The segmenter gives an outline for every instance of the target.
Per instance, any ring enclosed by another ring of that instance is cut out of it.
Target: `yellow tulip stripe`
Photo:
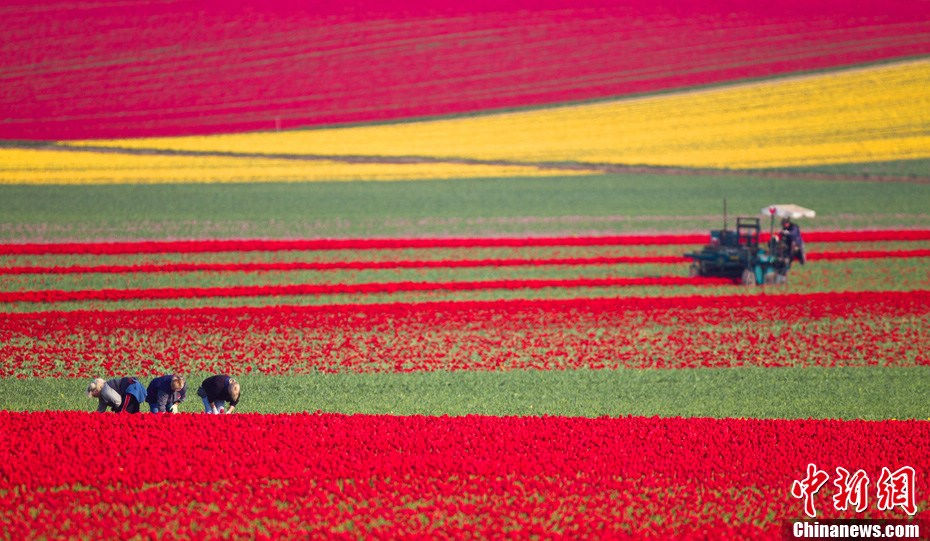
[[[581,174],[586,172],[522,166],[446,163],[351,163],[339,161],[315,159],[282,159],[242,157],[144,155],[104,152],[28,149],[0,149],[0,184],[94,184],[141,183],[303,181],[348,181],[359,180],[382,181],[460,178],[524,177]]]
[[[396,124],[272,133],[84,142],[93,145],[234,152],[312,153],[322,155],[418,156],[436,158],[494,160],[518,163],[572,162],[720,168],[756,168],[930,158],[930,60],[924,60],[657,96],[494,115]],[[425,164],[423,168],[431,170],[439,164]]]

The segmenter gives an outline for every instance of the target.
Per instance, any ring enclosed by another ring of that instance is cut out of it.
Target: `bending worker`
[[[228,375],[223,374],[209,377],[204,380],[197,393],[202,399],[204,405],[205,413],[232,413],[237,405],[240,397],[240,383]],[[224,411],[227,401],[229,405],[229,409]]]
[[[178,404],[184,400],[186,396],[186,382],[182,376],[175,374],[169,374],[153,379],[150,383],[147,389],[146,401],[149,405],[152,413],[163,413],[168,412],[177,413]]]
[[[115,412],[139,413],[140,402],[145,398],[145,391],[136,378],[130,377],[114,378],[105,381],[101,378],[96,378],[87,386],[87,397],[98,398],[97,412],[105,412],[108,408]]]

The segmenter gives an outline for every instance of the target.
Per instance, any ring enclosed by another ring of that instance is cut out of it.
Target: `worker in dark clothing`
[[[799,227],[788,218],[782,219],[782,236],[787,244],[789,253],[792,261],[797,260],[803,265],[805,262],[805,254],[803,241]]]
[[[115,412],[138,413],[141,400],[145,398],[145,391],[138,379],[131,377],[124,377],[120,378],[114,378],[105,381],[101,378],[94,379],[88,386],[87,391],[88,397],[97,398],[98,402],[97,412],[105,412],[108,408]]]
[[[169,374],[153,379],[150,383],[147,389],[146,401],[149,405],[152,413],[163,413],[168,412],[177,413],[178,404],[184,400],[186,396],[186,383],[181,375],[173,374]]]
[[[209,377],[204,380],[197,393],[202,399],[204,405],[205,413],[232,413],[235,409],[238,403],[240,396],[240,386],[239,382],[228,375],[223,374]],[[224,409],[228,402],[229,409]]]

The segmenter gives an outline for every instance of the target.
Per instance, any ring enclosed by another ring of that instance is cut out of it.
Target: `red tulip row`
[[[200,253],[266,251],[357,250],[499,247],[562,246],[647,245],[678,244],[698,244],[706,240],[706,235],[629,235],[625,236],[580,237],[496,238],[433,238],[383,239],[374,238],[344,239],[313,239],[267,240],[262,239],[216,240],[87,242],[0,244],[0,255],[22,254],[94,254],[98,255],[160,253]],[[930,239],[930,230],[926,235]]]
[[[412,118],[594,99],[790,73],[929,53],[926,10],[918,3],[901,0],[850,3],[837,0],[803,3],[779,1],[763,4],[741,0],[684,3],[671,10],[644,0],[629,3],[513,0],[462,4],[454,1],[340,2],[309,8],[298,2],[283,0],[241,6],[218,1],[154,3],[136,1],[90,5],[72,0],[55,3],[54,9],[35,10],[27,3],[4,9],[5,40],[0,42],[2,82],[0,138],[47,140],[236,132],[351,122]],[[313,73],[313,85],[306,85],[307,73]]]
[[[43,290],[0,292],[0,303],[25,302],[38,302],[49,303],[75,301],[114,301],[140,299],[165,299],[312,295],[389,293],[417,291],[467,291],[499,289],[587,288],[608,287],[655,286],[715,286],[734,283],[732,279],[723,278],[665,276],[661,277],[597,278],[563,279],[525,279],[443,282],[393,282],[349,284],[306,284],[263,286],[232,286],[222,287],[69,290]]]
[[[86,377],[101,373],[152,376],[163,371],[282,374],[324,372],[409,372],[413,371],[605,368],[686,368],[743,366],[794,366],[929,365],[930,357],[930,291],[684,297],[417,303],[227,308],[44,312],[29,314],[0,314],[0,377]]]
[[[109,274],[130,273],[222,272],[277,272],[300,271],[352,270],[455,268],[535,266],[569,266],[643,264],[671,264],[684,262],[689,260],[681,256],[622,256],[617,257],[565,258],[542,258],[536,259],[518,258],[480,259],[412,260],[297,262],[243,263],[177,263],[121,265],[65,266],[36,266],[0,267],[0,274],[70,274],[103,273]],[[930,250],[926,250],[929,257]]]
[[[916,249],[914,250],[867,250],[853,251],[821,252],[811,253],[806,256],[808,260],[816,261],[849,260],[850,259],[878,259],[901,258],[917,258],[930,257],[930,249]]]
[[[349,250],[503,247],[571,246],[699,245],[709,241],[707,234],[665,234],[580,237],[490,238],[448,238],[366,239],[224,240],[146,241],[52,243],[24,243],[0,244],[0,255],[33,254],[92,254],[99,255],[165,253],[201,253],[267,251]],[[930,230],[864,230],[860,231],[812,231],[804,234],[805,242],[870,242],[893,241],[930,241]]]
[[[777,537],[783,520],[803,518],[805,499],[791,496],[792,485],[805,479],[808,463],[836,479],[838,468],[866,473],[871,479],[866,510],[838,511],[832,498],[840,492],[829,481],[812,498],[817,517],[902,518],[925,516],[930,498],[930,422],[919,421],[754,420],[683,418],[446,417],[315,414],[214,416],[198,415],[122,415],[76,412],[0,413],[3,459],[0,463],[0,520],[8,537],[201,537],[256,535],[269,538],[332,535],[395,537],[401,535],[493,537],[543,535],[680,538],[734,538]],[[918,473],[911,483],[894,488],[895,502],[909,496],[916,507],[912,516],[902,504],[880,511],[878,503],[880,473],[910,467]]]
[[[303,262],[236,263],[157,263],[126,265],[21,266],[0,267],[0,274],[16,275],[21,274],[77,274],[98,273],[113,274],[136,273],[219,272],[276,272],[301,271],[404,269],[536,266],[640,265],[645,264],[677,264],[692,261],[684,256],[621,256],[615,257],[565,258],[541,258],[537,259],[517,258],[481,259],[353,261]],[[811,253],[807,256],[808,260],[830,260],[912,258],[930,257],[930,249],[910,250],[878,250]]]

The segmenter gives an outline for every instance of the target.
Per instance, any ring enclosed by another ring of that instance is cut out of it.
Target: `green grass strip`
[[[238,411],[270,413],[316,411],[349,413],[451,415],[482,414],[488,415],[639,416],[730,417],[761,418],[930,419],[930,367],[769,368],[748,367],[729,369],[666,370],[463,372],[444,372],[401,374],[329,374],[277,376],[242,375],[243,398]],[[86,381],[73,379],[0,379],[0,410],[94,409],[97,402],[84,396]],[[181,405],[181,412],[201,412],[201,402],[194,392],[205,375],[197,374],[189,377],[189,399]]]
[[[283,238],[453,236],[568,235],[615,234],[639,231],[703,231],[721,226],[722,200],[727,198],[730,215],[756,215],[762,207],[774,203],[796,203],[817,210],[818,217],[809,225],[822,229],[861,229],[873,227],[929,227],[930,221],[925,202],[930,200],[930,185],[914,183],[876,183],[809,179],[795,180],[736,175],[664,175],[659,173],[522,179],[466,179],[442,181],[203,184],[70,186],[64,185],[0,185],[0,242],[75,240],[178,238]]]
[[[930,159],[915,159],[913,160],[906,160],[866,163],[846,163],[800,167],[789,167],[772,170],[774,171],[807,172],[837,175],[868,175],[872,176],[917,177],[925,178],[930,176]]]

